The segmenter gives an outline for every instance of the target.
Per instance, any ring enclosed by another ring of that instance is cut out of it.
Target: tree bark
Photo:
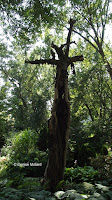
[[[58,183],[64,178],[64,170],[66,163],[66,157],[67,145],[69,136],[70,116],[70,107],[69,98],[68,81],[67,66],[65,70],[60,66],[57,66],[56,80],[55,89],[55,96],[52,111],[52,115],[49,121],[48,127],[49,129],[49,158],[47,167],[44,175],[45,179],[49,182],[51,192],[52,191]],[[65,65],[67,65],[66,62]]]

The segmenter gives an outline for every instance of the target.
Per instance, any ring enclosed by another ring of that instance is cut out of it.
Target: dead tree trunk
[[[58,67],[57,65],[56,83],[55,86],[55,96],[52,111],[52,115],[49,121],[49,126],[48,124],[49,132],[49,158],[47,167],[44,175],[45,177],[49,182],[49,183],[51,190],[54,188],[59,181],[63,180],[64,170],[66,162],[66,157],[67,143],[69,135],[70,115],[69,93],[68,88],[68,80],[67,67],[67,63],[64,63],[66,67],[66,69],[63,69],[63,67],[59,65]]]
[[[57,61],[55,58],[55,54],[52,50],[53,59],[38,60],[32,61],[26,61],[26,63],[37,64],[43,64],[45,63],[52,64],[56,65],[56,77],[55,90],[55,94],[51,115],[51,119],[50,117],[48,125],[49,133],[49,154],[48,161],[45,172],[44,177],[44,178],[49,184],[50,190],[54,191],[53,190],[58,183],[64,178],[64,170],[66,163],[66,157],[67,145],[69,136],[70,118],[70,106],[69,99],[68,78],[68,74],[67,72],[68,66],[74,62],[79,61],[83,61],[83,56],[75,56],[71,58],[68,56],[69,52],[70,44],[70,39],[74,22],[73,20],[70,20],[70,26],[69,30],[66,44],[62,45],[59,47],[53,44],[52,42],[52,49],[54,49],[57,54],[59,59]],[[64,50],[62,49],[65,48]]]

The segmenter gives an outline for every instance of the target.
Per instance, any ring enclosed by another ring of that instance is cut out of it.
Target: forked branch
[[[75,41],[71,42],[70,41],[71,35],[73,30],[73,26],[75,22],[73,19],[70,19],[70,23],[69,21],[70,26],[67,38],[67,42],[59,47],[52,42],[51,46],[56,52],[58,56],[59,60],[56,60],[55,58],[55,54],[53,50],[51,50],[52,58],[53,59],[43,59],[31,61],[27,60],[25,60],[25,63],[36,64],[44,64],[59,65],[61,61],[63,64],[63,61],[66,62],[67,65],[65,66],[69,66],[72,63],[78,61],[83,61],[84,59],[82,55],[80,56],[74,56],[70,58],[71,57],[68,57],[69,52],[70,44],[75,43],[76,45]],[[63,49],[64,46],[66,46],[65,51]]]

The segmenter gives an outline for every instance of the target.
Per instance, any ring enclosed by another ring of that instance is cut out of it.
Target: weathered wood
[[[55,93],[54,100],[52,109],[51,113],[51,117],[49,120],[48,126],[49,134],[49,142],[48,140],[49,146],[49,150],[48,161],[44,175],[44,181],[48,181],[49,187],[49,188],[52,192],[56,186],[64,177],[64,171],[66,164],[66,156],[68,140],[69,136],[70,122],[70,105],[69,98],[68,77],[68,73],[67,71],[68,67],[71,63],[84,60],[83,56],[74,56],[70,59],[69,54],[70,43],[71,45],[70,39],[74,22],[73,20],[70,20],[70,26],[67,38],[67,40],[66,44],[62,45],[59,47],[52,42],[51,47],[54,49],[58,56],[59,60],[54,59],[56,58],[50,59],[30,61],[26,60],[26,63],[37,64],[49,64],[56,65],[56,74]],[[65,52],[63,49],[66,45]]]
[[[59,60],[49,59],[43,59],[37,60],[37,59],[33,61],[27,60],[25,60],[25,63],[36,64],[45,64],[58,65],[59,64]]]
[[[47,167],[44,175],[45,179],[49,181],[50,189],[52,191],[59,182],[59,181],[63,180],[64,176],[64,171],[66,163],[66,157],[67,145],[69,136],[70,116],[70,109],[69,96],[68,83],[68,79],[67,70],[60,69],[59,65],[57,68],[57,72],[55,88],[55,96],[52,111],[52,115],[49,121],[49,127],[48,125],[49,131],[49,158]]]

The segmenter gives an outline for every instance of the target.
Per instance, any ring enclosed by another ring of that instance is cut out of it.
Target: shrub
[[[37,133],[29,129],[27,130],[22,131],[16,135],[12,138],[12,146],[11,157],[14,158],[15,162],[16,161],[22,162],[24,158],[25,161],[25,157],[27,161],[27,155],[35,151],[35,147],[37,142]]]
[[[65,180],[73,181],[77,182],[86,181],[92,182],[96,180],[98,177],[98,171],[93,169],[94,168],[90,166],[86,166],[83,168],[78,166],[77,168],[72,168],[74,167],[68,168],[66,168],[65,173]]]
[[[94,147],[88,142],[82,141],[76,142],[78,141],[69,141],[69,147],[67,157],[67,167],[73,167],[74,165],[74,160],[78,160],[77,161],[78,166],[83,167],[86,165],[87,166],[91,165],[90,164],[90,157],[96,157],[96,153]]]
[[[6,174],[7,164],[9,161],[8,155],[7,157],[3,156],[4,157],[0,157],[0,178],[5,177],[6,177]]]
[[[3,147],[2,151],[2,155],[9,155],[10,160],[9,161],[7,164],[7,175],[9,176],[13,174],[15,176],[17,176],[16,172],[25,174],[27,176],[42,176],[44,172],[46,164],[47,164],[47,156],[46,152],[39,151],[36,147],[37,141],[37,133],[29,129],[28,129],[15,134],[11,138],[7,140],[7,144]],[[42,166],[30,166],[30,163],[42,163]],[[20,164],[27,164],[25,163],[29,163],[29,166],[26,166],[26,167],[23,165],[20,166]]]
[[[91,165],[98,171],[101,178],[106,179],[112,177],[112,156],[106,155],[100,155],[96,158],[92,158],[91,161]]]

